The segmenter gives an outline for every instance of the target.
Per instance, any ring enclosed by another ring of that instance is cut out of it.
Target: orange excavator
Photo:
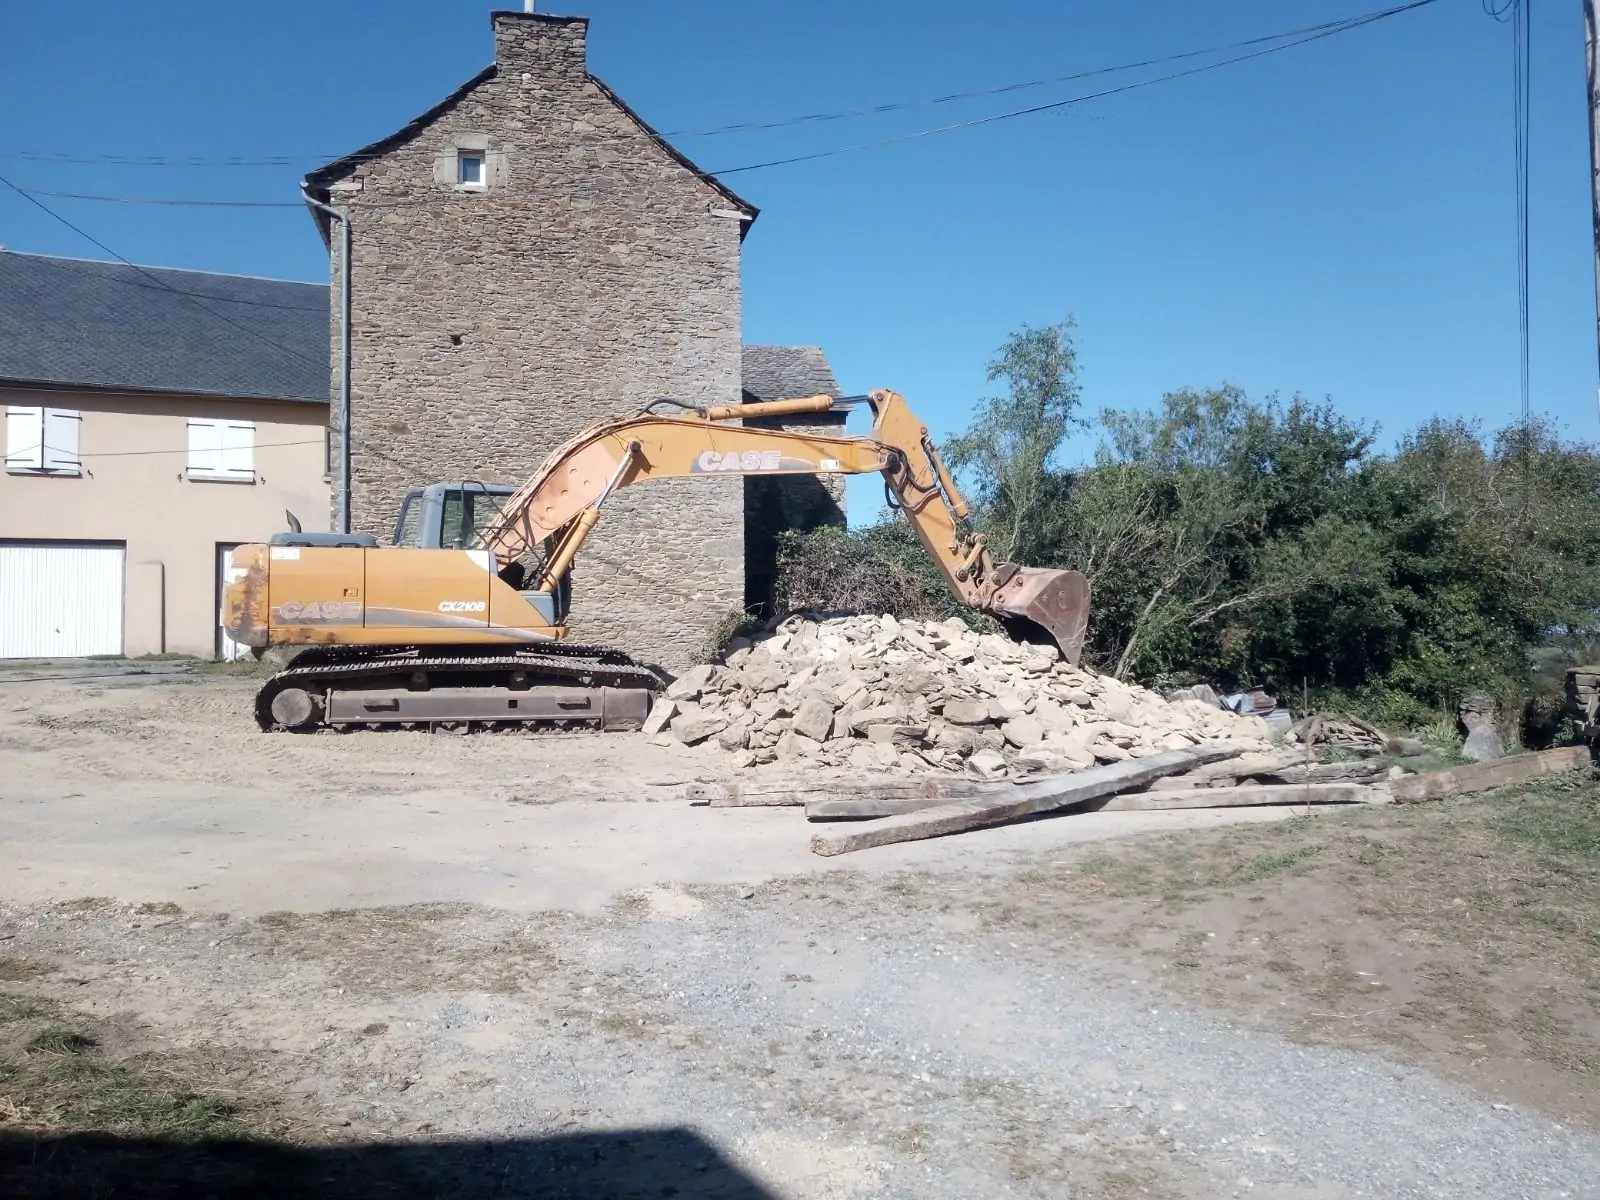
[[[406,497],[390,548],[368,535],[287,533],[234,551],[224,598],[224,623],[232,639],[259,653],[276,646],[306,647],[257,693],[256,720],[266,731],[383,726],[460,729],[539,723],[638,728],[648,712],[659,676],[619,651],[566,641],[572,565],[610,497],[622,488],[668,477],[879,473],[954,593],[965,604],[995,616],[1022,640],[1052,639],[1071,663],[1080,657],[1087,619],[1089,584],[1080,573],[996,563],[925,427],[899,394],[883,389],[862,397],[811,397],[698,409],[667,400],[595,425],[556,450],[531,478],[517,488],[474,483],[434,484]],[[823,412],[862,404],[871,408],[874,424],[864,437],[745,427],[740,419]]]

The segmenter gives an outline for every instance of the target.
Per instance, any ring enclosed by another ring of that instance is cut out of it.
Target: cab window
[[[419,547],[421,543],[421,526],[423,507],[423,497],[421,491],[413,491],[405,497],[397,524],[393,544],[398,547]]]
[[[470,549],[478,545],[482,531],[500,512],[503,498],[480,491],[452,489],[445,494],[442,514],[441,545],[447,548]]]

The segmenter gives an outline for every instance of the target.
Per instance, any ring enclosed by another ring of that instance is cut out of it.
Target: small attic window
[[[457,183],[461,188],[480,189],[486,187],[485,168],[485,157],[482,152],[472,151],[459,151],[457,158]]]

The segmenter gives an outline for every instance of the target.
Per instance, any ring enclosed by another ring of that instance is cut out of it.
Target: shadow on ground
[[[262,1140],[207,1140],[191,1142],[94,1134],[0,1133],[0,1194],[12,1200],[204,1197],[225,1200],[273,1196],[324,1198],[408,1198],[535,1197],[567,1200],[639,1200],[676,1197],[685,1200],[778,1200],[774,1194],[745,1174],[695,1131],[680,1128],[579,1134],[527,1139],[382,1142],[314,1147],[290,1146]]]

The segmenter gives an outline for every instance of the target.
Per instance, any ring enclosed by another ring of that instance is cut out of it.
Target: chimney
[[[564,74],[586,75],[586,37],[588,18],[560,16],[528,12],[496,11],[490,15],[495,38],[495,61],[502,73],[526,73],[542,81]]]

